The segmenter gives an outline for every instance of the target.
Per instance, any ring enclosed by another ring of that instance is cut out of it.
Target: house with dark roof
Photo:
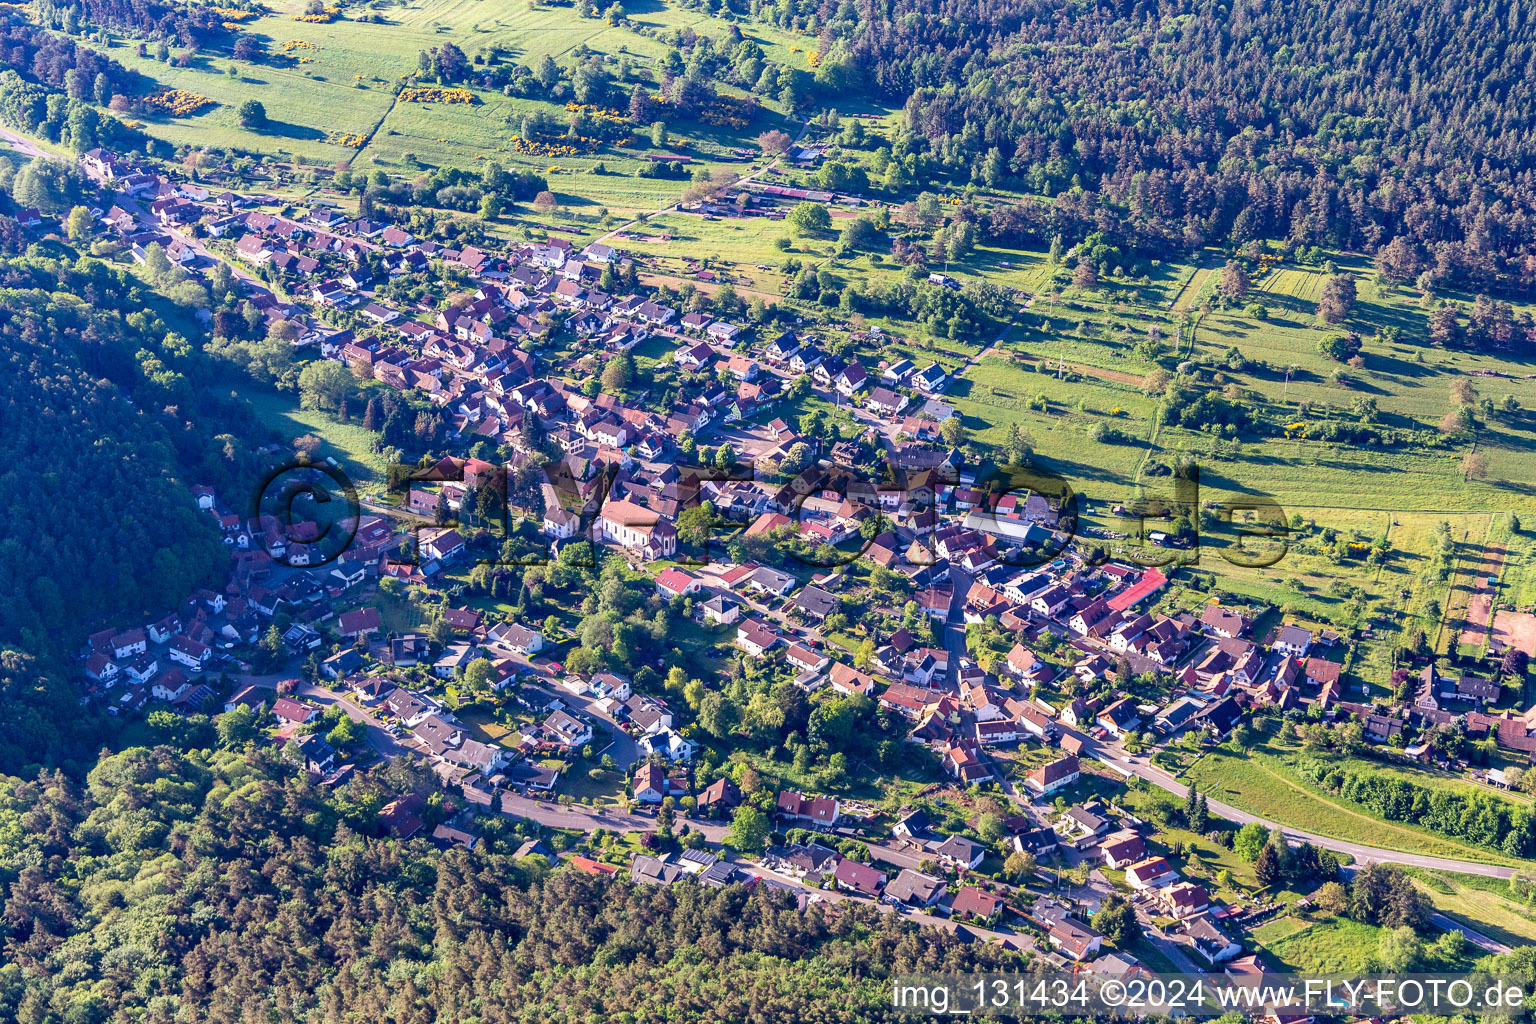
[[[1196,916],[1184,925],[1184,934],[1188,939],[1190,947],[1211,965],[1236,957],[1242,950],[1242,946],[1231,938],[1227,933],[1213,923],[1208,916]]]
[[[1313,637],[1311,631],[1292,624],[1287,624],[1282,627],[1272,646],[1277,653],[1288,654],[1298,657],[1304,657],[1311,645]]]
[[[893,391],[885,387],[875,387],[865,399],[865,407],[879,416],[894,416],[906,408],[910,400],[907,396]]]
[[[973,869],[979,866],[985,855],[986,849],[981,844],[962,836],[951,835],[940,842],[931,846],[930,851],[943,863],[958,867]]]
[[[1127,696],[1115,702],[1102,710],[1096,718],[1096,722],[1112,735],[1120,737],[1137,728],[1140,724],[1140,716],[1132,699]]]
[[[701,604],[701,612],[706,621],[721,624],[731,624],[739,619],[741,606],[739,602],[725,595],[715,594]]]
[[[1212,736],[1218,739],[1225,737],[1241,719],[1242,710],[1241,705],[1234,696],[1227,696],[1209,705],[1196,714],[1192,720],[1192,724],[1202,728]]]
[[[819,623],[825,620],[827,616],[839,610],[841,606],[840,599],[820,587],[812,585],[804,588],[794,599],[794,609],[807,619]]]
[[[791,844],[770,849],[764,857],[765,863],[772,868],[800,877],[824,874],[833,870],[839,861],[839,856],[836,851],[817,843]]]
[[[940,879],[930,876],[909,868],[905,868],[885,887],[885,898],[896,903],[908,906],[923,907],[934,906],[946,891],[945,883]]]
[[[1471,676],[1462,675],[1453,681],[1448,676],[1440,680],[1440,696],[1444,699],[1479,704],[1498,701],[1503,690],[1499,683]]]
[[[311,734],[299,738],[295,744],[295,750],[300,763],[308,772],[327,773],[333,769],[336,753],[333,747],[319,734]]]
[[[1052,828],[1036,828],[1023,831],[1013,837],[1012,844],[1015,851],[1029,853],[1037,857],[1049,856],[1060,848],[1060,838]]]
[[[931,820],[927,811],[921,807],[904,814],[892,827],[892,834],[899,838],[920,839],[926,836],[931,826]]]
[[[685,873],[680,866],[646,854],[636,854],[632,860],[630,868],[630,878],[632,882],[656,885],[671,885],[680,879]]]
[[[1165,735],[1175,735],[1190,725],[1196,717],[1205,707],[1204,703],[1191,697],[1185,696],[1164,707],[1153,720],[1153,729]]]

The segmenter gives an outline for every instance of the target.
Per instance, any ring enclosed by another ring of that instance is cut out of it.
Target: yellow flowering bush
[[[404,102],[421,103],[442,103],[475,104],[479,102],[475,94],[464,88],[412,87],[404,89],[399,93],[399,99]]]
[[[513,136],[510,141],[512,151],[521,155],[548,157],[564,157],[586,155],[597,152],[604,144],[604,140],[585,136],[572,137],[563,135],[554,140],[528,139],[518,136]],[[633,140],[627,136],[618,143],[624,145]]]
[[[217,106],[216,102],[210,98],[178,89],[162,89],[143,98],[142,105],[147,109],[169,114],[178,117],[187,117],[192,116],[211,106]]]

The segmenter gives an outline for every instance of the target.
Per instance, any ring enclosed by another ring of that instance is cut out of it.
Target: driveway
[[[323,706],[339,705],[349,718],[364,725],[369,743],[381,756],[388,758],[399,757],[413,752],[408,743],[389,734],[382,723],[372,712],[345,695],[315,684],[300,681],[293,694]]]

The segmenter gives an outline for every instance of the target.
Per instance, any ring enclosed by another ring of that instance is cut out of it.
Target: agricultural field
[[[1533,515],[1529,480],[1536,448],[1536,365],[1523,355],[1478,353],[1429,345],[1428,306],[1417,292],[1377,282],[1368,262],[1340,257],[1338,267],[1357,276],[1360,296],[1347,320],[1335,327],[1320,323],[1315,311],[1327,268],[1267,259],[1245,303],[1225,309],[1211,303],[1221,276],[1219,256],[1162,268],[1154,283],[1113,279],[1088,290],[1064,283],[1064,273],[1035,253],[1013,255],[1010,263],[1055,269],[994,345],[963,368],[948,393],[975,441],[997,446],[1016,424],[1042,463],[1063,475],[1096,508],[1083,524],[1123,532],[1131,525],[1103,514],[1109,505],[1135,498],[1172,498],[1167,466],[1188,457],[1199,463],[1201,505],[1271,501],[1293,525],[1286,558],[1272,567],[1229,566],[1213,549],[1200,552],[1194,568],[1225,594],[1278,608],[1303,625],[1352,627],[1361,630],[1347,677],[1382,696],[1400,631],[1420,627],[1437,653],[1449,653],[1463,635],[1469,613],[1486,625],[1497,608],[1528,609],[1536,599],[1536,582],[1527,567],[1533,544],[1515,523]],[[1149,376],[1189,361],[1203,369],[1212,391],[1223,391],[1288,429],[1265,435],[1187,429],[1164,421],[1163,403],[1144,389]],[[1456,404],[1452,384],[1469,383],[1481,410],[1476,449],[1484,463],[1476,476],[1467,471],[1467,443],[1445,441],[1440,421]],[[1403,437],[1387,446],[1324,439],[1329,423],[1358,423],[1363,416]],[[1355,331],[1363,341],[1359,366],[1345,366],[1319,353],[1323,337]],[[1455,547],[1445,575],[1436,565],[1433,536],[1445,523]],[[1330,543],[1335,534],[1359,545],[1358,556],[1340,556]],[[1481,654],[1486,641],[1475,629],[1463,642],[1462,654]],[[1490,544],[1508,549],[1501,565],[1487,560]],[[1363,557],[1372,544],[1383,549],[1379,561]],[[1454,293],[1446,297],[1470,305],[1473,296]],[[1502,578],[1492,588],[1482,582],[1496,571]]]
[[[208,98],[217,105],[187,116],[158,116],[142,120],[143,131],[176,146],[214,146],[319,164],[348,163],[355,168],[409,174],[439,166],[471,167],[488,160],[546,175],[555,191],[572,204],[649,212],[673,203],[686,181],[635,177],[648,145],[608,146],[594,153],[557,158],[520,154],[511,143],[524,116],[539,113],[562,123],[568,115],[564,105],[469,86],[472,102],[412,102],[395,94],[398,81],[417,70],[418,53],[451,41],[470,55],[499,50],[504,59],[532,66],[546,54],[566,63],[579,47],[600,54],[614,75],[621,60],[654,89],[659,78],[651,68],[667,48],[647,33],[675,29],[724,36],[724,24],[706,14],[660,3],[632,5],[625,28],[579,17],[571,5],[493,10],[471,0],[420,0],[383,7],[367,19],[358,8],[327,24],[296,20],[306,7],[300,0],[278,0],[265,15],[241,23],[238,34],[261,40],[271,57],[261,64],[235,60],[229,52],[201,51],[184,68],[137,54],[138,39],[119,40],[107,53],[160,86]],[[718,166],[743,133],[699,123],[671,125],[669,150],[705,166]],[[775,59],[803,65],[816,40],[753,24],[744,33]],[[262,103],[269,113],[269,127],[253,131],[240,126],[236,108],[251,98]],[[769,106],[745,134],[749,138],[774,126],[799,130]],[[627,96],[632,81],[617,81],[615,90]]]

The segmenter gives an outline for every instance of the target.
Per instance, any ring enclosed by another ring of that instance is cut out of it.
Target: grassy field
[[[1276,823],[1351,842],[1392,850],[1500,864],[1521,863],[1491,851],[1437,836],[1413,826],[1395,822],[1385,822],[1304,782],[1264,743],[1241,756],[1222,749],[1207,754],[1188,769],[1184,778],[1213,800],[1223,802]]]
[[[245,395],[263,422],[276,431],[287,441],[306,434],[318,435],[323,441],[319,458],[333,458],[360,490],[369,485],[382,485],[387,469],[382,456],[372,451],[373,434],[356,423],[341,424],[325,413],[300,408],[296,396],[273,391],[251,391]]]
[[[1086,434],[1096,415],[1110,414],[1122,430],[1134,437],[1150,430],[1152,404],[1133,390],[1094,380],[1067,381],[996,357],[986,357],[963,372],[950,387],[945,397],[958,411],[966,428],[977,441],[1001,445],[1012,423],[1029,435],[1047,465],[1067,479],[1079,492],[1099,501],[1128,495],[1145,448],[1135,443],[1101,444],[1088,441]]]
[[[1409,869],[1439,911],[1456,921],[1468,925],[1498,941],[1514,947],[1536,943],[1536,913],[1528,898],[1519,898],[1511,892],[1509,883],[1504,880],[1457,874]]]
[[[1352,972],[1362,970],[1378,948],[1381,929],[1374,926],[1344,919],[1334,920],[1310,925],[1272,941],[1265,941],[1258,935],[1254,935],[1277,962],[1276,967],[1282,971],[1307,972],[1319,974]]]
[[[473,87],[476,104],[396,102],[394,85],[416,69],[418,52],[451,41],[472,56],[498,47],[506,58],[532,67],[547,53],[567,67],[580,47],[600,55],[614,73],[621,60],[656,87],[655,63],[667,47],[643,32],[675,29],[725,37],[725,23],[705,13],[656,2],[629,5],[630,27],[614,27],[599,19],[582,19],[567,5],[508,10],[487,8],[474,0],[415,0],[381,10],[378,22],[344,19],[323,25],[294,20],[305,6],[300,0],[278,0],[267,15],[245,22],[241,32],[263,41],[274,58],[258,65],[235,61],[227,52],[202,51],[182,69],[136,54],[138,39],[109,48],[109,55],[161,85],[205,96],[219,104],[189,118],[145,118],[144,131],[177,146],[218,146],[327,164],[349,161],[361,168],[380,166],[397,175],[446,164],[470,167],[489,159],[543,173],[568,201],[632,210],[654,210],[673,201],[685,182],[635,177],[646,149],[609,147],[592,155],[555,159],[517,154],[509,144],[523,116],[538,112],[564,122],[564,105]],[[687,121],[672,126],[669,150],[717,164],[742,133]],[[804,65],[816,42],[763,26],[743,25],[744,34],[776,59]],[[272,124],[258,132],[240,127],[235,109],[248,98],[262,102]],[[786,122],[767,108],[760,123],[745,132],[748,137]],[[616,93],[627,94],[632,82],[616,82]],[[591,173],[597,163],[607,165],[608,175]]]

